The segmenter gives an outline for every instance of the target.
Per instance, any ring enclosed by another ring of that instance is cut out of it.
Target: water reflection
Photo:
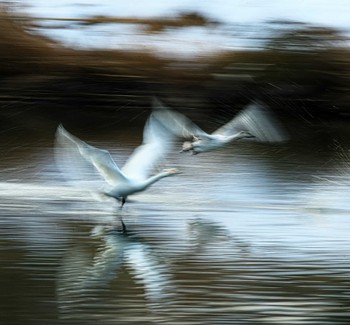
[[[172,282],[172,276],[166,261],[152,250],[151,246],[133,234],[122,232],[112,226],[94,226],[90,236],[96,243],[96,247],[88,248],[80,246],[74,247],[66,252],[58,271],[57,288],[58,305],[63,319],[73,319],[77,317],[89,320],[93,313],[86,309],[87,305],[94,310],[104,307],[106,296],[114,295],[113,302],[109,302],[117,307],[123,299],[136,289],[140,300],[144,303],[148,310],[158,310],[171,301],[175,291]],[[131,295],[127,300],[123,309],[129,312],[135,297]],[[125,285],[131,280],[130,289]],[[116,311],[117,316],[122,311]],[[79,316],[76,310],[80,310]],[[123,294],[119,296],[121,290]]]
[[[187,234],[190,246],[190,254],[193,254],[197,256],[203,256],[204,259],[210,258],[221,259],[226,259],[228,254],[232,257],[236,255],[241,257],[246,256],[252,253],[249,243],[236,236],[221,224],[199,218],[196,218],[187,222],[188,233]]]
[[[251,256],[249,245],[242,240],[233,236],[220,224],[199,218],[186,221],[185,242],[177,246],[176,250],[170,253],[165,247],[165,243],[151,241],[142,235],[143,231],[139,230],[139,235],[132,233],[123,233],[118,227],[97,225],[90,232],[91,243],[87,246],[75,245],[66,251],[57,272],[57,300],[60,316],[64,320],[90,322],[95,319],[101,321],[114,323],[114,317],[125,317],[125,322],[135,310],[143,310],[149,321],[182,322],[188,320],[192,325],[205,319],[196,314],[201,310],[208,317],[207,313],[219,303],[219,308],[223,308],[217,299],[223,294],[222,299],[228,291],[224,284],[217,287],[213,297],[211,291],[222,271],[230,272],[229,256],[239,260]],[[213,306],[208,305],[208,295],[213,301]],[[105,309],[107,313],[102,315],[97,311]]]
[[[312,154],[289,147],[276,151],[268,147],[244,144],[218,151],[215,155],[179,156],[170,157],[172,164],[184,172],[170,182],[159,182],[159,187],[137,196],[122,212],[129,233],[123,235],[113,206],[98,201],[76,189],[67,187],[54,167],[53,152],[45,146],[27,151],[37,153],[29,159],[25,178],[7,179],[5,173],[0,184],[0,287],[0,306],[3,323],[126,324],[252,324],[267,323],[312,324],[347,323],[349,317],[350,223],[348,219],[348,171],[346,154],[342,156],[342,163],[325,164],[332,156],[328,150]],[[0,162],[5,168],[10,160],[14,168],[23,164],[23,152]],[[131,145],[125,148],[115,149],[113,153],[121,159],[128,156]]]

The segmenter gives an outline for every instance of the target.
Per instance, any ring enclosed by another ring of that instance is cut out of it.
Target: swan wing
[[[265,142],[271,142],[271,143],[288,141],[288,136],[280,122],[267,107],[257,103],[253,103],[249,105],[229,122],[218,129],[212,134],[217,135],[229,136],[242,131],[247,131],[253,135],[256,141]]]
[[[170,109],[163,105],[158,99],[154,98],[153,101],[153,114],[155,118],[173,133],[177,136],[183,138],[188,139],[192,139],[195,137],[208,137],[208,134],[205,132],[187,117],[180,113]]]
[[[103,183],[99,175],[91,163],[87,161],[82,156],[79,151],[76,139],[65,130],[63,126],[59,126],[56,132],[54,150],[56,166],[67,182],[74,186],[78,187],[82,189],[93,190],[102,186]]]
[[[143,180],[147,178],[152,170],[156,165],[169,151],[173,144],[174,135],[168,130],[151,114],[145,125],[143,135],[143,144],[137,147],[134,151],[125,164],[122,169],[124,174],[131,179],[139,180]]]
[[[85,166],[87,162],[95,168],[108,184],[115,185],[126,180],[125,176],[114,162],[108,151],[106,150],[99,149],[88,144],[71,134],[60,125],[57,130],[56,135],[56,145],[57,151],[56,157],[59,161],[59,165],[70,164],[70,166],[65,166],[71,169],[70,174],[77,173],[78,177],[85,177],[77,170],[82,168],[81,158],[79,160],[79,154],[85,161]],[[66,162],[61,161],[66,159]]]

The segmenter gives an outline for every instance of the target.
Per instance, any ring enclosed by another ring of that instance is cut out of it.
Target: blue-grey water
[[[132,197],[121,212],[112,202],[100,201],[88,191],[73,187],[65,181],[55,165],[52,136],[37,138],[9,136],[1,140],[0,213],[0,324],[348,324],[350,320],[350,218],[350,189],[348,148],[335,139],[326,144],[321,141],[289,143],[277,146],[241,142],[216,152],[193,156],[172,152],[162,167],[177,167],[182,173],[160,181],[147,191]],[[140,137],[126,130],[104,136],[88,133],[79,135],[110,150],[120,166],[140,141]],[[121,215],[128,229],[127,234],[122,234],[119,219]]]

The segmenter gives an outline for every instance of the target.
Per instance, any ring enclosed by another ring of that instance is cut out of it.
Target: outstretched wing
[[[60,125],[57,130],[56,135],[56,160],[60,169],[69,174],[74,179],[81,181],[83,177],[88,177],[86,162],[93,166],[105,180],[107,182],[111,185],[115,185],[126,180],[126,178],[115,163],[107,150],[98,149],[88,144],[74,136],[64,129],[62,125]],[[80,159],[84,158],[85,162]]]
[[[286,132],[279,121],[267,107],[257,103],[252,103],[236,116],[232,120],[215,131],[213,134],[228,136],[232,135],[241,131],[247,131],[253,135],[257,141],[264,142],[282,142],[287,141],[288,137]]]
[[[173,144],[174,135],[168,130],[151,114],[145,125],[143,135],[143,144],[134,150],[134,151],[125,164],[122,169],[124,174],[131,179],[143,180],[147,178],[152,170],[156,165],[169,151]]]
[[[153,113],[154,117],[168,129],[177,136],[187,139],[191,139],[194,137],[208,137],[208,134],[199,127],[184,115],[180,113],[170,109],[165,106],[155,97],[153,100]]]

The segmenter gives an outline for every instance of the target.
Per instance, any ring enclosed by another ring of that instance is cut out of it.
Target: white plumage
[[[108,189],[103,191],[105,195],[121,200],[123,205],[129,195],[146,190],[150,186],[162,178],[178,173],[177,169],[167,169],[157,174],[150,176],[151,171],[160,160],[168,151],[171,146],[171,142],[173,135],[169,132],[157,121],[151,115],[145,124],[143,138],[143,144],[134,150],[132,154],[125,164],[122,169],[118,167],[107,150],[99,149],[88,144],[74,136],[64,129],[62,125],[59,126],[56,133],[56,159],[61,170],[65,172],[67,177],[71,176],[74,182],[81,185],[84,180],[83,178],[89,177],[89,171],[85,172],[86,163],[94,167],[103,178],[109,185]],[[79,158],[84,158],[85,165]]]
[[[182,151],[192,151],[193,154],[210,151],[220,148],[234,141],[246,138],[252,138],[256,141],[274,143],[287,141],[287,137],[286,133],[278,121],[266,107],[260,104],[256,103],[251,104],[226,124],[219,128],[210,135],[204,131],[192,121],[182,114],[166,107],[157,99],[153,100],[154,117],[161,123],[177,136],[190,140],[183,142]]]

